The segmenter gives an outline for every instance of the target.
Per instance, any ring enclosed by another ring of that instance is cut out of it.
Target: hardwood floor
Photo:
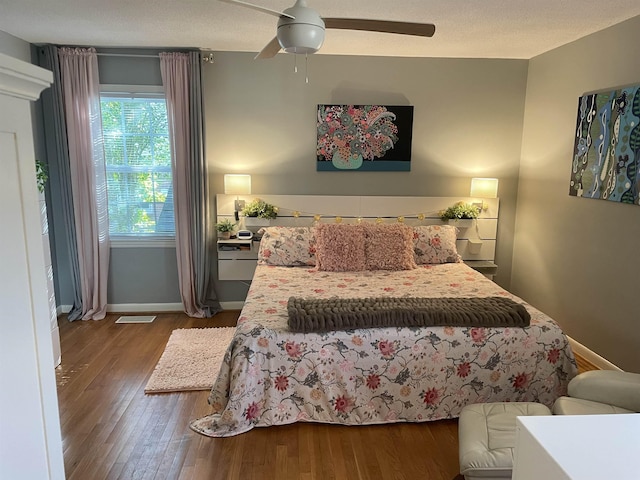
[[[233,326],[237,318],[236,311],[222,313],[210,319],[194,319],[180,313],[159,315],[151,324],[115,324],[118,315],[108,315],[104,321],[69,322],[63,317],[59,319],[63,363],[57,370],[58,392],[66,474],[68,480],[131,479],[239,479],[243,480],[330,479],[463,479],[458,474],[457,420],[385,426],[346,427],[333,425],[301,423],[285,426],[255,429],[235,437],[219,439],[205,437],[190,430],[187,423],[210,412],[207,391],[144,395],[144,387],[174,329]]]

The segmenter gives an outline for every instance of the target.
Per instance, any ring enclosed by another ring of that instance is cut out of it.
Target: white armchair
[[[640,412],[640,374],[627,372],[603,370],[585,372],[573,378],[568,386],[568,396],[558,398],[554,404],[552,410],[553,414],[562,415],[577,415],[623,413],[635,413]]]

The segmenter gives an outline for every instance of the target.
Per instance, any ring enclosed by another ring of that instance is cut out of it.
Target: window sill
[[[175,238],[156,238],[134,237],[130,238],[120,237],[112,237],[110,240],[110,248],[176,248]]]

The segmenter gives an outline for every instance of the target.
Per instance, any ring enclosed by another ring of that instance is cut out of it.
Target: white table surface
[[[609,479],[623,479],[640,478],[640,414],[529,416],[518,417],[517,422],[518,429],[514,462],[514,480],[540,478],[539,474],[556,471],[559,476],[553,478],[568,478],[574,480]]]

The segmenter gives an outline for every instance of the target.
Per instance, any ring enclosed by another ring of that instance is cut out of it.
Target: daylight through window
[[[108,94],[104,92],[101,96],[101,103],[108,195],[109,225],[110,235],[117,236],[173,237],[175,233],[173,203],[171,160],[166,105],[163,95]]]

